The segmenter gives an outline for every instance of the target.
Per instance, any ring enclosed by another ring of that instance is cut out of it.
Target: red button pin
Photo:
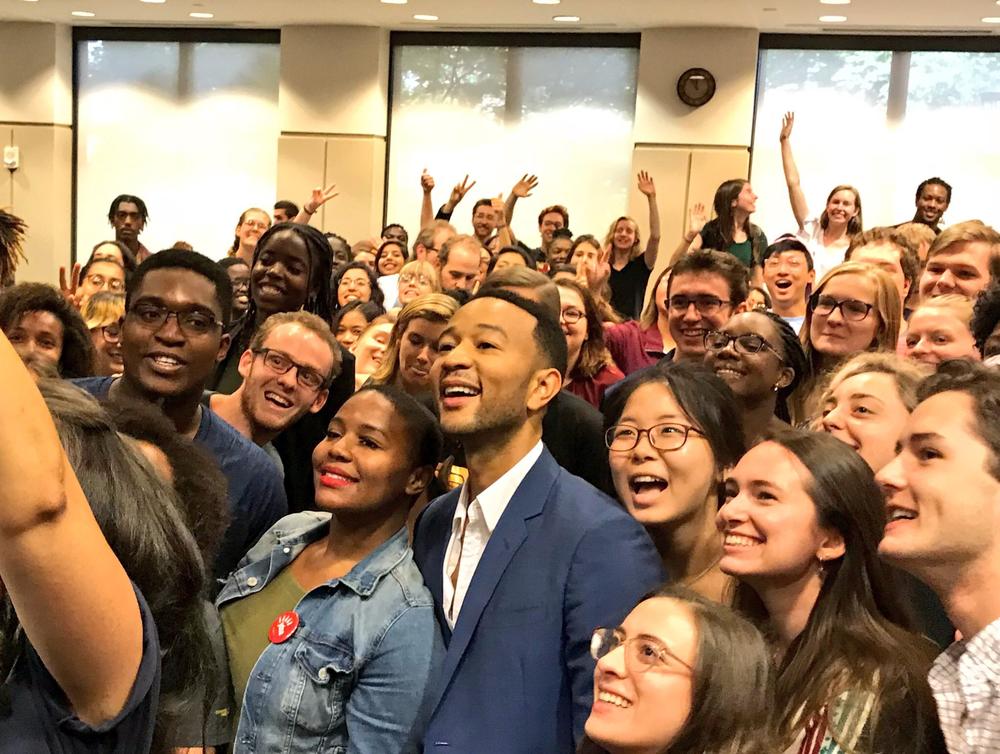
[[[295,611],[288,611],[278,616],[272,624],[268,633],[269,640],[273,643],[282,643],[288,640],[294,633],[300,625],[300,619],[298,615]]]

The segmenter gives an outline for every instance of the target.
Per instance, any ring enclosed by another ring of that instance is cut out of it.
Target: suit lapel
[[[423,573],[425,583],[432,595],[439,623],[447,647],[451,637],[451,631],[446,621],[443,609],[443,565],[451,533],[452,522],[460,495],[460,489],[455,489],[443,496],[436,510],[427,512],[433,514],[433,518],[426,515],[420,525],[428,527],[425,533],[428,541],[427,559]]]
[[[477,567],[462,604],[460,613],[448,646],[441,675],[439,704],[462,658],[466,651],[482,615],[510,562],[527,537],[526,521],[542,512],[558,472],[558,466],[547,450],[543,450],[542,455],[519,486],[493,531]],[[444,555],[442,550],[436,574],[439,586]]]

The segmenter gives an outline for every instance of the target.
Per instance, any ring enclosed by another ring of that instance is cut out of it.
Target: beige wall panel
[[[341,194],[327,204],[321,227],[326,231],[331,231],[343,236],[352,244],[360,239],[378,235],[381,229],[383,209],[386,144],[384,139],[376,137],[363,137],[329,136],[327,140],[326,165],[326,180],[337,185]]]
[[[698,202],[705,204],[709,217],[713,217],[712,205],[715,192],[719,185],[728,179],[739,178],[747,178],[749,173],[749,151],[741,148],[730,149],[692,149],[691,174],[687,199],[690,206]]]
[[[325,169],[326,139],[323,135],[305,136],[291,136],[281,135],[278,142],[278,157],[276,199],[286,199],[294,202],[301,207],[309,197],[312,189],[325,183]],[[317,227],[321,227],[323,215],[326,210],[325,205],[313,222]]]
[[[29,227],[25,249],[29,261],[18,269],[17,280],[57,283],[59,267],[70,263],[71,173],[72,129],[62,126],[13,126],[13,143],[21,149],[21,165],[12,178],[12,211],[25,220]],[[0,133],[8,133],[9,126],[1,126]]]
[[[279,103],[281,131],[332,134],[361,134],[385,136],[387,128],[389,51],[388,30],[378,28],[323,26],[299,27],[294,26],[282,28]]]
[[[0,121],[7,122],[72,124],[72,45],[70,27],[50,24],[5,22],[0,24],[0,49],[4,63],[0,65]]]
[[[634,138],[637,143],[692,145],[749,145],[751,139],[757,63],[758,31],[746,29],[718,29],[676,28],[644,30],[641,40]],[[676,80],[686,70],[693,67],[707,68],[717,80],[716,94],[710,102],[699,108],[691,108],[680,101],[676,93]]]

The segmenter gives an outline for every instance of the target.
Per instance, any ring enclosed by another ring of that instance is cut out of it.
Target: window
[[[462,35],[465,44],[394,44],[387,205],[387,221],[403,223],[412,233],[418,224],[421,199],[420,176],[425,167],[436,180],[435,209],[447,200],[452,187],[467,174],[477,183],[456,210],[453,221],[460,232],[471,232],[472,207],[478,199],[505,196],[523,173],[537,174],[540,183],[531,197],[518,202],[512,229],[519,239],[532,246],[538,246],[537,215],[547,204],[565,204],[570,212],[570,226],[574,233],[602,234],[613,219],[625,211],[631,181],[632,141],[638,57],[637,38],[626,37],[626,46],[613,47],[486,45],[468,45],[468,35]]]
[[[111,200],[120,193],[139,195],[146,203],[151,217],[139,240],[152,251],[169,247],[181,239],[212,258],[221,258],[233,242],[233,231],[243,210],[257,205],[272,213],[277,169],[279,44],[273,43],[84,40],[77,43],[77,184],[76,238],[78,259],[84,261],[94,243],[115,237],[106,217]]]
[[[955,194],[944,224],[975,218],[998,225],[1000,217],[989,190],[1000,167],[1000,144],[994,137],[1000,127],[1000,53],[908,50],[905,39],[892,40],[892,49],[766,49],[767,37],[762,42],[753,156],[752,181],[759,198],[755,220],[771,238],[795,228],[780,160],[779,136],[782,115],[788,110],[796,113],[792,142],[811,216],[819,217],[830,189],[839,184],[852,184],[860,190],[865,228],[899,223],[913,218],[915,188],[924,179],[938,175],[955,187]],[[923,40],[914,45],[921,47],[934,40]]]

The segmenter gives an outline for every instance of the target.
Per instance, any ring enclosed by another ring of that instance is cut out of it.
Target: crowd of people
[[[662,240],[654,176],[640,171],[636,185],[649,202],[647,218],[617,217],[603,234],[573,234],[566,206],[548,205],[537,217],[538,246],[515,207],[542,185],[526,173],[505,197],[476,200],[464,234],[451,223],[475,181],[466,176],[435,210],[433,177],[424,171],[419,229],[390,223],[377,238],[349,241],[308,224],[337,188],[316,189],[301,207],[289,200],[241,213],[230,249],[196,251],[183,241],[154,254],[139,241],[151,214],[138,195],[117,195],[107,213],[113,234],[50,285],[15,281],[29,227],[0,210],[0,368],[8,398],[0,407],[0,752],[355,753],[977,754],[1000,751],[1000,255],[1000,233],[978,219],[944,224],[953,188],[937,176],[917,186],[913,219],[895,226],[863,227],[859,189],[836,185],[818,215],[810,211],[794,160],[790,112],[779,135],[793,221],[770,241],[752,219],[758,197],[744,178],[720,185],[711,218],[696,204],[684,237]]]

